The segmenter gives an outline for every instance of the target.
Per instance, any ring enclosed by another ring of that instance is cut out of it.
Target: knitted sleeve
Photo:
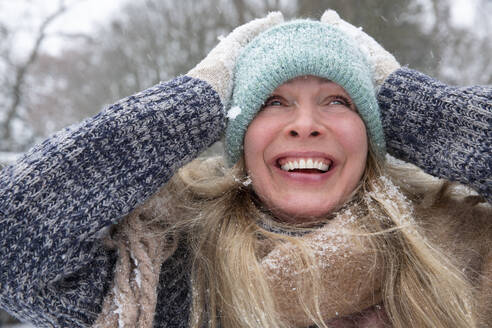
[[[7,167],[0,172],[0,306],[23,320],[32,322],[38,327],[89,327],[100,311],[103,298],[111,281],[116,256],[101,245],[100,236],[104,228],[119,220],[154,193],[170,178],[175,170],[191,160],[220,137],[225,126],[225,115],[218,95],[209,85],[202,81],[183,76],[124,99],[77,125],[63,130],[32,149],[12,166]]]
[[[490,202],[492,201],[492,88],[478,86],[458,88],[446,85],[423,74],[407,68],[401,68],[389,76],[382,86],[378,95],[388,153],[400,159],[413,163],[432,175],[463,183],[473,188]]]

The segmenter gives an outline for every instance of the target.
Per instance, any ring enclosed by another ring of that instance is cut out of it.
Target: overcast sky
[[[66,13],[54,21],[48,30],[49,33],[55,33],[59,31],[66,33],[88,33],[92,32],[111,18],[127,0],[66,0],[65,2],[70,6],[70,10]],[[42,19],[54,12],[57,8],[60,0],[0,0],[0,20],[10,26],[15,26],[22,31],[16,38],[16,47],[18,47],[20,53],[24,52],[32,46],[32,41],[33,29],[39,26]],[[54,54],[58,53],[65,40],[55,37],[51,37],[45,40],[43,50]]]

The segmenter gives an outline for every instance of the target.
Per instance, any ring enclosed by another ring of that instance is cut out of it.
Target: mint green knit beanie
[[[242,51],[235,65],[233,94],[229,109],[226,133],[226,155],[229,165],[236,164],[243,152],[243,144],[245,132],[264,102],[278,86],[298,76],[311,75],[328,79],[342,86],[350,96],[366,126],[370,142],[377,155],[385,156],[385,144],[381,121],[369,64],[353,39],[334,27],[320,22],[308,20],[294,20],[271,28],[257,36]]]

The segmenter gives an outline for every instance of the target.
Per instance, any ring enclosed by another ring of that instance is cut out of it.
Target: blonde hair
[[[262,258],[272,250],[283,245],[294,245],[295,252],[288,253],[294,266],[303,277],[288,294],[294,297],[290,302],[300,305],[301,311],[310,321],[320,327],[328,327],[326,312],[321,288],[323,276],[312,244],[303,237],[318,228],[288,227],[269,219],[269,215],[258,205],[241,161],[231,169],[225,169],[222,158],[197,159],[180,170],[165,189],[167,197],[172,194],[178,202],[172,215],[159,215],[156,209],[166,205],[160,202],[153,204],[147,231],[142,234],[168,241],[184,235],[192,256],[192,306],[190,320],[191,327],[241,327],[292,327],[293,323],[285,315],[269,278],[261,266]],[[348,204],[349,208],[357,210],[357,220],[351,223],[352,235],[360,238],[372,257],[374,265],[368,275],[374,278],[381,273],[381,296],[374,296],[372,302],[381,300],[393,327],[474,327],[473,287],[461,271],[462,263],[451,260],[446,251],[437,246],[437,240],[429,239],[417,217],[440,202],[441,209],[449,204],[443,200],[443,183],[429,178],[415,179],[414,184],[408,183],[406,175],[414,174],[414,168],[382,164],[370,151],[365,173],[359,186]],[[266,229],[257,223],[265,218],[274,229]],[[176,246],[172,245],[161,250],[162,255]],[[106,299],[105,308],[112,309],[109,300],[113,295]],[[128,268],[123,275],[132,276],[132,270]],[[277,230],[287,230],[287,233],[276,233]],[[166,224],[158,223],[165,218]],[[169,221],[169,217],[175,217],[174,221]],[[126,252],[131,253],[126,245]]]

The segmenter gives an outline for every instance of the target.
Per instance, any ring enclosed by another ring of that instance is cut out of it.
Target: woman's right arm
[[[172,175],[175,170],[197,156],[204,149],[219,138],[226,122],[220,97],[207,82],[183,76],[122,100],[76,126],[63,130],[30,151],[14,165],[5,168],[0,174],[0,306],[13,314],[38,326],[87,327],[99,312],[102,300],[111,280],[115,256],[101,245],[101,230],[118,221],[160,188]]]

